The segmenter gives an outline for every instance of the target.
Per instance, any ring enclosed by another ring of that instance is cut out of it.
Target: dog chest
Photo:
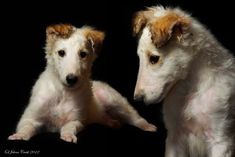
[[[172,91],[167,98],[164,103],[164,119],[168,130],[173,130],[178,129],[187,134],[193,134],[200,137],[213,140],[216,128],[216,124],[220,123],[224,119],[220,118],[225,115],[226,111],[224,109],[223,103],[221,96],[218,92],[217,87],[213,86],[204,90],[189,93],[190,90],[184,90],[184,92],[179,92],[183,90],[179,88]],[[183,88],[186,89],[188,88]]]
[[[216,91],[213,87],[210,88],[200,93],[193,94],[187,97],[185,102],[185,106],[182,112],[183,114],[183,123],[182,125],[187,131],[192,133],[196,135],[203,136],[207,138],[213,138],[214,123],[216,123],[216,119],[212,117],[218,116],[220,109],[220,103],[219,98]]]
[[[49,129],[57,128],[57,129],[62,127],[65,124],[70,121],[76,120],[79,118],[79,114],[81,109],[80,105],[78,105],[79,101],[73,97],[69,96],[62,94],[64,95],[61,95],[56,98],[56,96],[52,101],[51,99],[50,103],[45,109],[43,114],[42,112],[42,118],[46,125]]]

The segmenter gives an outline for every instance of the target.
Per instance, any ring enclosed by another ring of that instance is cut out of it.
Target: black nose
[[[66,77],[67,84],[70,86],[73,86],[75,83],[76,85],[76,83],[78,79],[78,77],[76,75],[72,74],[68,74]]]
[[[144,99],[144,95],[142,94],[135,94],[134,96],[134,100],[137,101],[143,101]]]

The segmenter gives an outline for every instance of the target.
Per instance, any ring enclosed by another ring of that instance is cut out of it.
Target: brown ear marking
[[[173,12],[171,14],[171,12],[161,18],[156,20],[149,24],[150,31],[152,36],[152,40],[154,44],[158,47],[160,47],[164,45],[168,40],[174,37],[179,38],[185,33],[185,30],[189,27],[190,23],[190,19],[180,16]]]
[[[140,11],[135,13],[133,17],[132,23],[133,31],[133,36],[137,36],[139,33],[140,35],[140,33],[147,24],[148,22],[154,14],[154,11],[151,9],[147,9],[149,10]]]
[[[86,27],[84,31],[85,35],[85,38],[86,36],[88,42],[87,43],[87,47],[93,51],[91,52],[94,52],[98,54],[101,49],[103,42],[103,41],[105,37],[105,33],[101,31],[96,30],[90,27]]]
[[[57,25],[52,25],[47,27],[46,31],[47,37],[56,37],[65,38],[65,39],[70,37],[73,32],[74,32],[76,28],[73,26],[69,24],[55,24]]]

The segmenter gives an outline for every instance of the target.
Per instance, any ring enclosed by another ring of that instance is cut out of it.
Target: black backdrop
[[[93,1],[89,0],[71,1],[67,1],[61,2],[32,2],[22,3],[11,2],[1,6],[6,9],[1,11],[1,35],[2,39],[1,60],[1,100],[0,152],[0,156],[9,156],[9,151],[40,151],[40,155],[52,154],[54,155],[63,154],[85,156],[93,155],[104,156],[112,156],[117,155],[124,156],[127,154],[137,155],[143,153],[143,156],[163,156],[166,133],[162,119],[161,108],[161,104],[154,104],[150,106],[146,106],[141,102],[133,102],[133,94],[138,68],[138,58],[136,54],[136,39],[132,37],[131,20],[134,12],[149,6],[160,4],[167,6],[179,6],[189,12],[207,26],[223,45],[234,52],[233,41],[235,24],[233,23],[234,17],[233,12],[232,3],[217,1],[212,1],[207,4],[202,1],[156,0],[146,0],[120,1],[116,0],[104,1]],[[70,144],[59,140],[59,134],[53,133],[44,133],[33,137],[31,141],[27,142],[21,141],[7,141],[7,137],[13,132],[18,121],[28,101],[30,94],[30,90],[38,76],[43,70],[45,66],[44,52],[43,48],[45,43],[45,30],[46,26],[56,23],[70,23],[78,27],[85,25],[90,25],[106,32],[106,37],[102,51],[93,68],[93,78],[107,82],[121,93],[128,98],[128,99],[144,118],[158,126],[158,131],[155,133],[144,132],[134,127],[125,125],[120,129],[112,129],[99,125],[92,125],[79,134],[79,140],[78,144]]]

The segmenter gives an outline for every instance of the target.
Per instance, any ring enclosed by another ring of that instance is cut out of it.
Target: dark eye
[[[64,50],[60,50],[59,49],[58,54],[60,57],[64,57],[65,55],[65,51]]]
[[[151,55],[149,58],[150,63],[152,64],[156,64],[159,60],[160,56],[155,55]]]
[[[82,51],[81,51],[79,55],[81,57],[79,58],[83,58],[82,59],[87,57],[88,54],[86,52]]]

